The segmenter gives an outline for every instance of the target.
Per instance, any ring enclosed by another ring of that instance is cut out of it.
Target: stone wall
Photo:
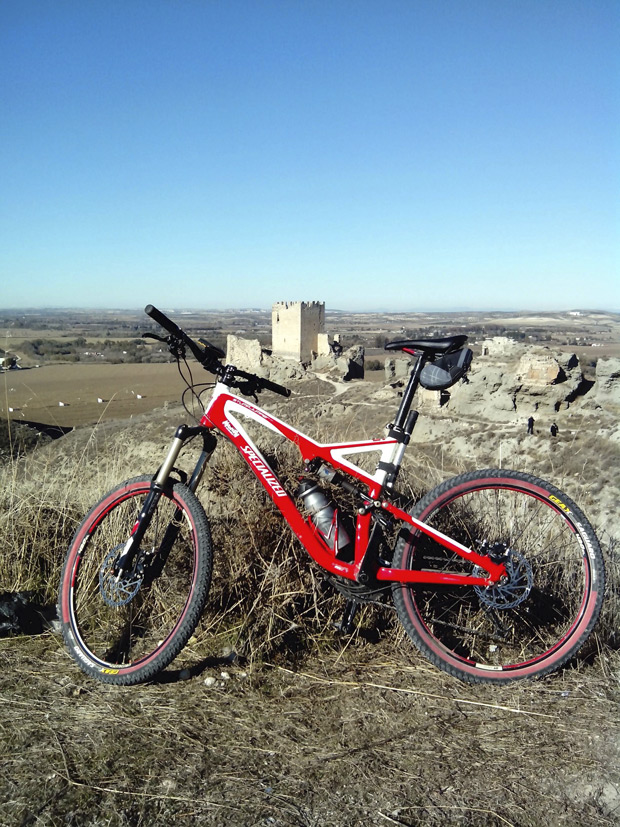
[[[226,363],[234,365],[239,368],[251,372],[256,372],[262,363],[262,351],[260,343],[258,339],[245,339],[229,334],[227,337],[227,342]]]
[[[508,356],[518,352],[521,346],[514,340],[507,337],[498,336],[485,339],[482,344],[481,353],[482,356]]]

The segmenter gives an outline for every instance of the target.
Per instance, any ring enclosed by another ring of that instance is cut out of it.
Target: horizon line
[[[461,306],[441,309],[363,309],[325,308],[326,313],[345,313],[371,315],[439,314],[446,313],[489,313],[512,314],[518,313],[539,314],[567,314],[571,313],[620,315],[620,309],[609,309],[576,307],[545,309],[533,307],[485,308],[465,307]],[[144,307],[132,306],[45,305],[41,306],[23,305],[1,308],[0,313],[53,312],[120,312],[143,313]],[[162,308],[168,311],[187,315],[191,314],[221,312],[271,312],[272,307],[211,307],[189,308],[185,306],[174,307],[170,305]]]

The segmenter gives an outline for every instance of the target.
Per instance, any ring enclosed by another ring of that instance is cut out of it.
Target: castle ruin
[[[319,355],[325,355],[330,352],[328,338],[325,332],[325,306],[324,302],[313,301],[309,302],[275,302],[272,307],[272,352],[274,356],[291,359],[304,363],[308,363]]]

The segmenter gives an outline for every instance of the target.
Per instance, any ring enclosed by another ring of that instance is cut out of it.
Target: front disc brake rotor
[[[118,607],[128,604],[137,594],[144,579],[144,566],[139,560],[140,552],[131,571],[124,572],[119,580],[115,569],[115,565],[124,546],[120,545],[109,552],[104,560],[99,573],[99,585],[102,598],[107,605],[114,607]]]

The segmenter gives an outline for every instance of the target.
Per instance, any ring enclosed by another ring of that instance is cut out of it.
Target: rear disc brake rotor
[[[533,577],[531,565],[522,553],[508,549],[501,561],[506,569],[506,576],[505,580],[487,587],[481,586],[473,586],[482,604],[496,610],[513,608],[521,604],[530,594],[533,583]],[[480,566],[476,566],[473,571],[474,576],[484,576],[485,572]]]

